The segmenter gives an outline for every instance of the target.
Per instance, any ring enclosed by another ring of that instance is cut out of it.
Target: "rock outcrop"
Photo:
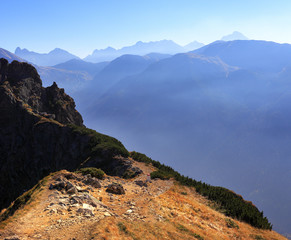
[[[0,210],[8,206],[11,202],[23,192],[37,183],[37,181],[50,173],[58,170],[65,169],[72,171],[82,166],[86,166],[101,167],[109,173],[115,173],[115,166],[123,162],[114,158],[119,155],[123,157],[127,156],[128,152],[118,140],[98,133],[85,127],[81,115],[76,111],[74,101],[71,97],[64,93],[64,89],[59,89],[55,83],[50,87],[46,88],[42,87],[42,82],[35,68],[27,63],[21,63],[14,60],[10,65],[6,59],[0,59],[0,197]],[[120,167],[125,171],[129,171],[132,165],[128,164],[124,167]]]

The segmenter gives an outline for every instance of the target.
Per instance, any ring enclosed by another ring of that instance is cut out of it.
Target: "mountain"
[[[239,238],[266,239],[286,239],[271,230],[272,226],[262,212],[251,202],[246,201],[239,195],[225,188],[212,186],[179,174],[174,169],[137,152],[128,152],[118,140],[85,127],[81,115],[76,111],[74,100],[55,84],[46,88],[42,87],[42,82],[35,68],[28,64],[15,61],[9,64],[7,60],[0,59],[0,195],[0,236],[4,239],[31,239],[64,238],[97,239],[101,238],[140,237],[147,233],[152,239],[175,236],[176,239],[200,239],[221,237],[225,239]],[[235,70],[215,58],[208,59],[190,54],[182,54],[167,60],[171,63],[180,59],[191,64],[199,63],[199,69],[208,64],[213,68],[213,74],[229,74]],[[202,68],[200,75],[205,74]],[[152,65],[148,68],[156,68]]]
[[[55,83],[51,86],[46,88],[42,87],[42,82],[35,68],[27,63],[21,63],[14,60],[10,65],[6,59],[0,59],[0,66],[0,140],[0,195],[2,196],[0,200],[0,209],[6,208],[14,200],[27,189],[31,187],[48,174],[61,169],[74,170],[81,166],[100,166],[109,173],[121,175],[127,170],[133,173],[135,170],[131,168],[131,164],[128,163],[121,158],[116,159],[114,155],[127,156],[128,152],[118,140],[86,128],[83,124],[83,120],[80,114],[76,111],[74,100],[69,96],[64,93],[64,89],[59,89]]]
[[[88,81],[92,80],[96,74],[100,72],[109,62],[103,62],[95,64],[83,61],[79,59],[72,59],[66,62],[58,64],[52,67],[39,66],[35,64],[34,65],[41,77],[44,86],[50,86],[55,82],[61,87],[66,89],[67,92],[71,94],[81,89],[86,86]],[[15,60],[22,62],[27,62],[23,59],[8,51],[4,49],[0,49],[0,57],[4,58],[11,62]]]
[[[110,63],[108,62],[93,63],[82,61],[84,60],[76,59],[70,59],[72,60],[58,64],[52,67],[54,68],[72,71],[84,72],[88,73],[92,76],[96,75],[99,72]]]
[[[91,102],[97,101],[98,97],[105,93],[109,88],[118,82],[123,78],[140,73],[146,69],[149,65],[162,59],[169,57],[169,55],[163,54],[158,54],[152,53],[145,56],[132,55],[128,54],[120,56],[106,65],[98,74],[96,74],[93,80],[88,82],[84,89],[72,94],[74,95],[74,97],[79,104],[86,107],[92,105]],[[87,103],[88,99],[91,99],[90,103]]]
[[[290,63],[291,48],[291,44],[281,44],[273,42],[252,40],[237,40],[228,42],[218,41],[203,47],[192,52],[197,54],[202,55],[214,57],[218,57],[227,64],[254,71],[261,73],[267,73],[267,74],[280,72],[282,69]]]
[[[125,145],[149,154],[179,170],[185,175],[214,184],[222,185],[240,192],[251,200],[264,211],[274,224],[274,228],[282,233],[289,233],[291,219],[288,213],[290,209],[289,199],[291,191],[289,170],[291,166],[287,159],[291,154],[289,146],[291,125],[288,120],[291,116],[289,104],[291,99],[290,70],[290,45],[263,41],[239,40],[230,42],[216,42],[186,54],[178,54],[151,64],[143,72],[120,79],[102,95],[91,99],[85,107],[80,109],[88,126],[118,137]],[[141,137],[137,137],[135,133],[139,133]]]
[[[65,62],[72,59],[78,59],[80,58],[66,51],[59,48],[56,48],[48,53],[46,53],[42,54],[31,51],[17,47],[15,51],[15,54],[20,57],[30,62],[39,66],[52,66],[61,63]]]
[[[222,37],[221,39],[222,41],[226,41],[241,40],[249,40],[248,38],[241,33],[237,31],[234,31],[233,33]]]
[[[188,51],[192,51],[196,49],[198,49],[206,45],[204,45],[204,44],[197,41],[194,41],[184,46],[184,50],[185,49]]]
[[[66,62],[56,65],[52,67],[40,67],[36,66],[37,69],[43,81],[44,86],[49,86],[55,82],[61,87],[65,89],[68,93],[72,94],[78,91],[87,86],[90,81],[106,66],[110,63],[106,62],[96,63],[91,63],[87,62],[77,59],[73,59]]]
[[[170,40],[160,40],[162,41],[144,42],[140,41],[135,44],[131,46],[124,47],[118,50],[111,47],[105,48],[107,49],[96,50],[90,55],[83,59],[86,61],[93,62],[110,61],[116,58],[126,54],[137,55],[142,55],[140,56],[146,55],[150,53],[173,54],[181,52],[185,52],[186,50],[182,47]]]
[[[0,58],[4,58],[8,60],[10,62],[11,62],[15,60],[22,62],[26,61],[21,58],[10,52],[9,51],[2,48],[0,48]]]

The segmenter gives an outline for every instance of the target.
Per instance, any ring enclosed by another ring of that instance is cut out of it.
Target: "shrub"
[[[163,171],[159,170],[156,170],[158,171],[151,172],[150,177],[151,175],[151,179],[160,178],[158,179],[166,180],[170,179],[171,175],[170,175]]]
[[[235,228],[239,229],[239,226],[231,219],[228,218],[226,219],[225,220],[228,228]]]
[[[131,170],[126,170],[122,176],[124,179],[129,179],[134,178],[137,174],[137,173]]]
[[[78,126],[71,124],[67,125],[76,133],[82,135],[86,135],[90,137],[89,143],[89,147],[90,155],[93,157],[97,156],[101,156],[106,159],[110,159],[117,155],[120,155],[124,157],[128,157],[129,155],[128,151],[126,149],[121,142],[114,138],[97,132],[94,130],[87,128],[83,126]]]
[[[79,170],[75,172],[78,173],[82,173],[80,174],[85,175],[89,174],[93,177],[100,179],[104,179],[104,175],[105,175],[104,171],[101,171],[103,170],[96,168],[91,167],[87,168],[82,168]]]
[[[117,225],[120,231],[125,233],[128,234],[128,231],[126,227],[122,222],[118,222]]]

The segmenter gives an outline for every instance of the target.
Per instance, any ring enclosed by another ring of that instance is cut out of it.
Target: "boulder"
[[[100,183],[95,177],[87,176],[86,175],[86,179],[83,180],[83,183],[87,185],[89,185],[95,188],[101,188],[101,184]]]
[[[108,192],[114,194],[125,194],[125,193],[124,189],[122,185],[117,183],[113,183],[111,184],[107,187],[106,192]]]
[[[147,187],[147,183],[141,180],[137,180],[136,182],[135,180],[135,184],[141,187],[144,187],[142,186]]]

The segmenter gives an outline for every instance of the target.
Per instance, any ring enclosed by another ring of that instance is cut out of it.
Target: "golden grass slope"
[[[67,171],[61,171],[50,175],[31,196],[31,200],[22,208],[17,210],[15,214],[0,224],[0,239],[15,236],[22,240],[35,239],[64,239],[68,240],[99,239],[117,240],[126,239],[184,239],[205,239],[230,240],[234,239],[259,240],[287,239],[273,231],[256,229],[247,224],[229,218],[215,210],[212,203],[200,195],[196,193],[194,188],[183,187],[171,180],[164,181],[160,180],[154,180],[145,187],[138,186],[134,181],[139,180],[145,181],[147,174],[154,170],[151,166],[135,162],[135,165],[143,170],[143,174],[134,179],[126,180],[116,177],[106,176],[104,180],[100,180],[102,187],[89,189],[89,195],[98,200],[100,204],[92,210],[93,216],[78,214],[75,208],[67,205],[57,210],[52,208],[64,200],[73,197],[66,193],[55,190],[49,190],[49,186],[56,178],[65,175]],[[106,192],[106,187],[113,182],[120,183],[125,189],[125,195],[114,195]],[[86,187],[76,180],[71,180],[73,184],[85,189]]]

